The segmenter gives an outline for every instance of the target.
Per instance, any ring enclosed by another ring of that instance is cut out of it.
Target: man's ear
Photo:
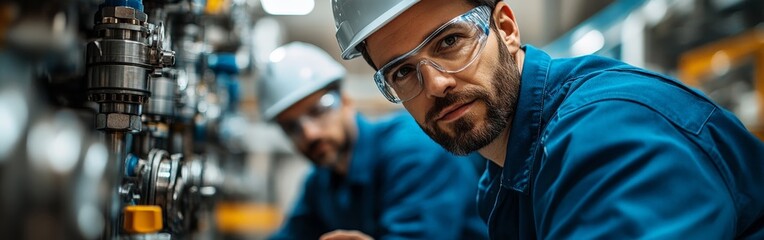
[[[520,34],[513,11],[508,4],[503,1],[499,1],[493,10],[492,19],[494,22],[501,40],[508,48],[509,52],[513,54],[520,50],[521,43],[520,38]]]

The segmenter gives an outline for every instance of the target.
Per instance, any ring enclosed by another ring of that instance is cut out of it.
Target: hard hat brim
[[[343,59],[348,60],[352,59],[361,55],[361,54],[356,48],[356,46],[366,39],[366,38],[391,21],[419,1],[420,0],[408,0],[406,1],[402,1],[372,21],[354,35],[352,33],[353,31],[349,25],[341,23],[337,29],[336,34],[335,34],[342,51],[341,55]],[[343,48],[341,42],[348,42],[347,47]],[[351,41],[346,41],[351,35],[352,37]]]

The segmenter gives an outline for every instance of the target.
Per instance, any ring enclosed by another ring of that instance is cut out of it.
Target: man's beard
[[[325,138],[314,140],[307,145],[307,149],[301,151],[306,158],[318,167],[333,169],[346,160],[345,158],[350,150],[351,144],[349,138],[350,134],[347,129],[343,129],[345,137],[345,141],[340,141],[329,138],[323,139]],[[318,152],[321,144],[324,144],[328,145],[328,150],[324,148],[322,153]]]
[[[309,160],[318,166],[325,167],[330,167],[336,164],[339,153],[338,153],[340,146],[332,141],[322,139],[318,139],[310,143],[308,149],[304,154]],[[328,149],[318,149],[321,145],[328,146]],[[319,152],[319,150],[323,150],[323,152]]]
[[[518,98],[521,74],[518,69],[517,63],[497,36],[499,43],[499,63],[494,70],[493,78],[491,82],[493,86],[492,92],[481,91],[474,89],[468,89],[464,91],[450,94],[442,98],[436,99],[433,106],[426,115],[424,124],[420,124],[421,128],[436,142],[453,154],[465,155],[484,147],[497,138],[508,125],[514,115],[515,105]],[[435,118],[443,109],[456,103],[462,104],[472,99],[485,103],[487,112],[484,120],[485,126],[476,130],[476,119],[484,116],[472,116],[466,115],[452,123],[453,136],[438,126]]]

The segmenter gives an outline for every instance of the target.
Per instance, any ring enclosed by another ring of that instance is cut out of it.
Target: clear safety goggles
[[[469,67],[477,58],[485,46],[487,37],[489,33],[489,20],[492,10],[487,6],[479,6],[449,21],[438,28],[428,36],[425,40],[412,50],[394,59],[381,67],[374,75],[375,83],[384,96],[393,103],[401,103],[409,100],[420,94],[423,89],[422,68],[428,65],[443,73],[457,73]]]
[[[315,105],[309,108],[307,112],[296,118],[286,121],[280,121],[279,124],[287,135],[292,139],[296,141],[301,141],[303,138],[305,124],[315,124],[321,127],[327,126],[329,112],[338,109],[341,105],[341,99],[337,91],[329,91],[321,97]]]

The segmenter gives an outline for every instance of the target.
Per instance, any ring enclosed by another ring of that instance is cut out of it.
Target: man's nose
[[[452,89],[456,86],[456,81],[451,74],[446,73],[439,70],[434,66],[430,63],[424,61],[419,64],[417,68],[420,79],[421,78],[423,86],[423,90],[428,98],[436,98],[445,97],[448,93]]]

